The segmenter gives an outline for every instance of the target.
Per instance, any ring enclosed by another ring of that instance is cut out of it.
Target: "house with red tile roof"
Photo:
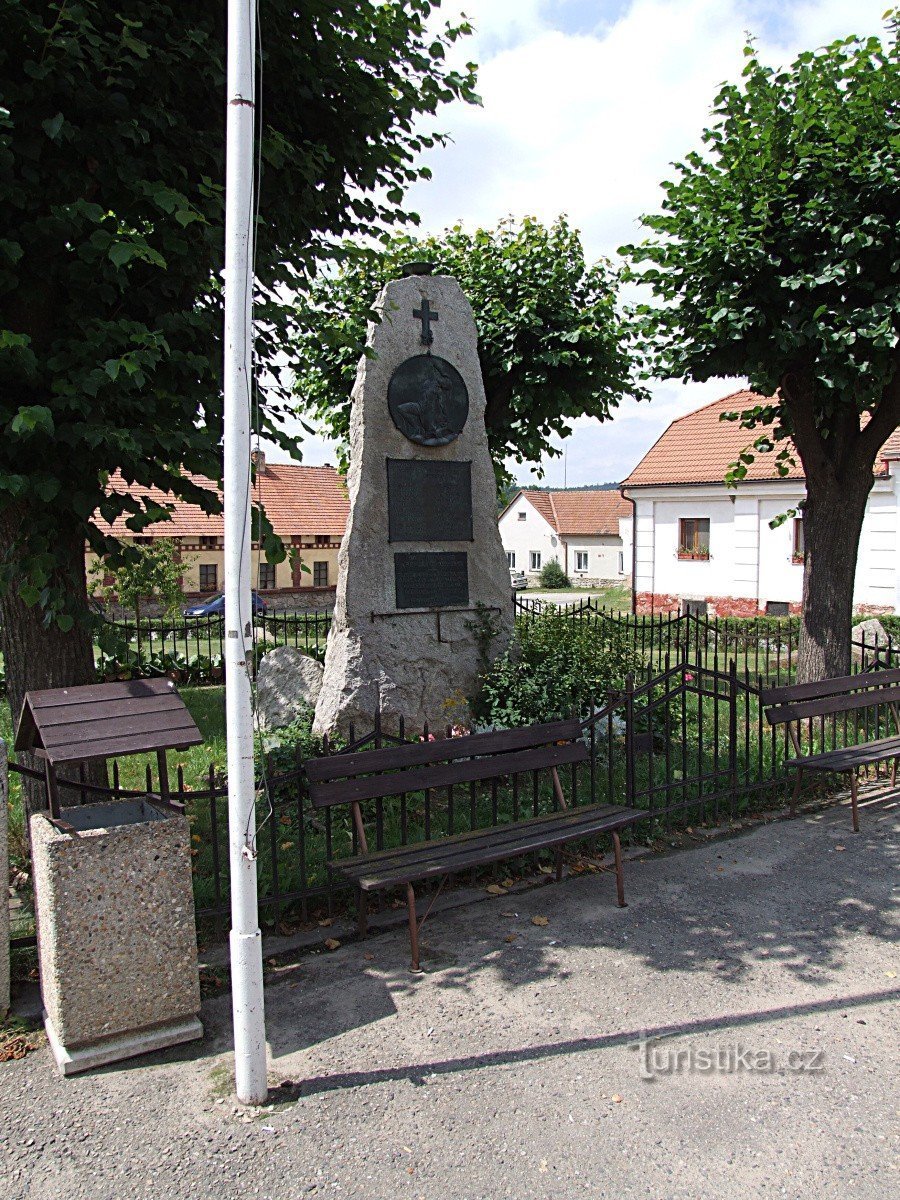
[[[536,583],[542,567],[555,558],[575,585],[590,586],[612,581],[621,581],[628,571],[623,554],[622,520],[630,518],[631,507],[616,490],[551,490],[523,489],[516,494],[500,515],[499,526],[510,569],[524,571],[530,583]]]
[[[289,552],[288,560],[269,565],[262,554],[253,554],[254,587],[279,607],[329,601],[336,587],[338,554],[349,512],[349,502],[344,480],[333,467],[266,462],[264,454],[257,453],[253,500],[264,508],[274,530]],[[110,525],[97,513],[92,521],[103,532],[137,544],[150,542],[157,538],[172,538],[185,563],[183,585],[186,596],[201,596],[222,591],[224,560],[224,515],[207,515],[200,507],[154,489],[127,483],[118,471],[110,478],[109,489],[152,501],[170,510],[170,519],[151,524],[138,536],[128,529],[122,516]],[[191,476],[193,482],[221,496],[217,483],[203,476]],[[89,554],[89,566],[96,560]]]
[[[763,398],[743,389],[673,421],[624,482],[623,495],[635,505],[634,538],[623,549],[632,563],[635,607],[637,612],[695,612],[723,615],[785,614],[799,612],[802,595],[804,550],[802,515],[791,515],[773,529],[772,521],[801,507],[806,492],[802,465],[797,455],[783,476],[776,470],[776,450],[757,454],[735,490],[723,483],[729,467],[761,435],[772,431],[760,426],[751,432],[726,416],[752,407]],[[894,613],[900,605],[900,430],[884,443],[863,527],[856,578],[855,603],[858,611]]]

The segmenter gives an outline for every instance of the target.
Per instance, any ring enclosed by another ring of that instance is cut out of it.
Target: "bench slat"
[[[827,751],[807,757],[793,758],[785,761],[785,767],[824,771],[852,770],[860,766],[867,765],[900,755],[900,735]]]
[[[407,882],[463,870],[557,845],[608,830],[617,829],[633,823],[647,815],[642,810],[605,805],[549,814],[536,818],[409,847],[403,857],[391,851],[328,864],[367,892]]]
[[[793,721],[854,711],[900,701],[900,686],[895,686],[853,694],[846,694],[792,703],[783,703],[778,707],[766,709],[766,716],[770,725],[777,725]]]
[[[540,746],[553,742],[576,740],[581,736],[581,727],[576,719],[554,722],[480,734],[470,734],[457,738],[448,738],[346,754],[338,754],[308,760],[306,764],[307,778],[312,782],[342,779],[378,771],[396,770],[411,767]]]
[[[883,670],[866,672],[854,675],[829,678],[802,684],[788,685],[765,689],[761,692],[761,699],[764,706],[774,705],[846,693],[869,687],[879,687],[900,684],[900,667]]]
[[[494,756],[432,765],[359,778],[310,783],[310,800],[316,808],[380,798],[525,772],[533,770],[586,761],[589,749],[581,742],[571,742],[564,745],[549,745]]]

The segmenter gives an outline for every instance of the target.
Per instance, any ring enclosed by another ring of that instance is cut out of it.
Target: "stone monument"
[[[386,285],[375,306],[381,319],[368,330],[369,354],[361,360],[353,392],[348,483],[351,511],[340,553],[335,612],[327,644],[323,684],[316,707],[316,732],[346,731],[351,723],[361,732],[370,728],[376,711],[389,731],[404,717],[408,732],[469,721],[467,699],[475,689],[482,651],[474,627],[490,622],[496,631],[486,651],[492,659],[506,648],[514,625],[509,574],[498,528],[495,479],[485,430],[485,396],[477,351],[477,335],[471,307],[454,277],[431,275],[426,264],[414,264],[407,276]]]

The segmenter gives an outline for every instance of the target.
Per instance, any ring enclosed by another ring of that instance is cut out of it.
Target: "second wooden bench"
[[[507,730],[309,759],[306,764],[311,802],[316,808],[349,804],[359,850],[358,856],[329,863],[329,867],[356,886],[358,894],[360,931],[365,933],[368,892],[405,886],[413,971],[419,971],[419,933],[424,920],[417,917],[414,884],[548,848],[556,849],[556,877],[562,878],[562,847],[572,841],[605,833],[611,834],[614,848],[618,903],[625,907],[621,846],[618,831],[645,816],[641,810],[614,805],[568,806],[560,780],[558,768],[587,761],[589,753],[576,719]],[[388,850],[369,852],[361,805],[367,801],[549,769],[558,811]]]

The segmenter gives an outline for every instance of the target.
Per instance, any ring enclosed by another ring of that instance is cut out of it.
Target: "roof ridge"
[[[757,396],[763,399],[767,398],[756,392],[751,388],[741,388],[725,396],[709,402],[680,416],[673,419],[667,429],[671,426],[716,406],[732,400],[741,395],[753,396]]]
[[[553,490],[548,490],[548,496],[554,521],[555,531],[558,535],[560,532],[560,524],[553,496]]]

